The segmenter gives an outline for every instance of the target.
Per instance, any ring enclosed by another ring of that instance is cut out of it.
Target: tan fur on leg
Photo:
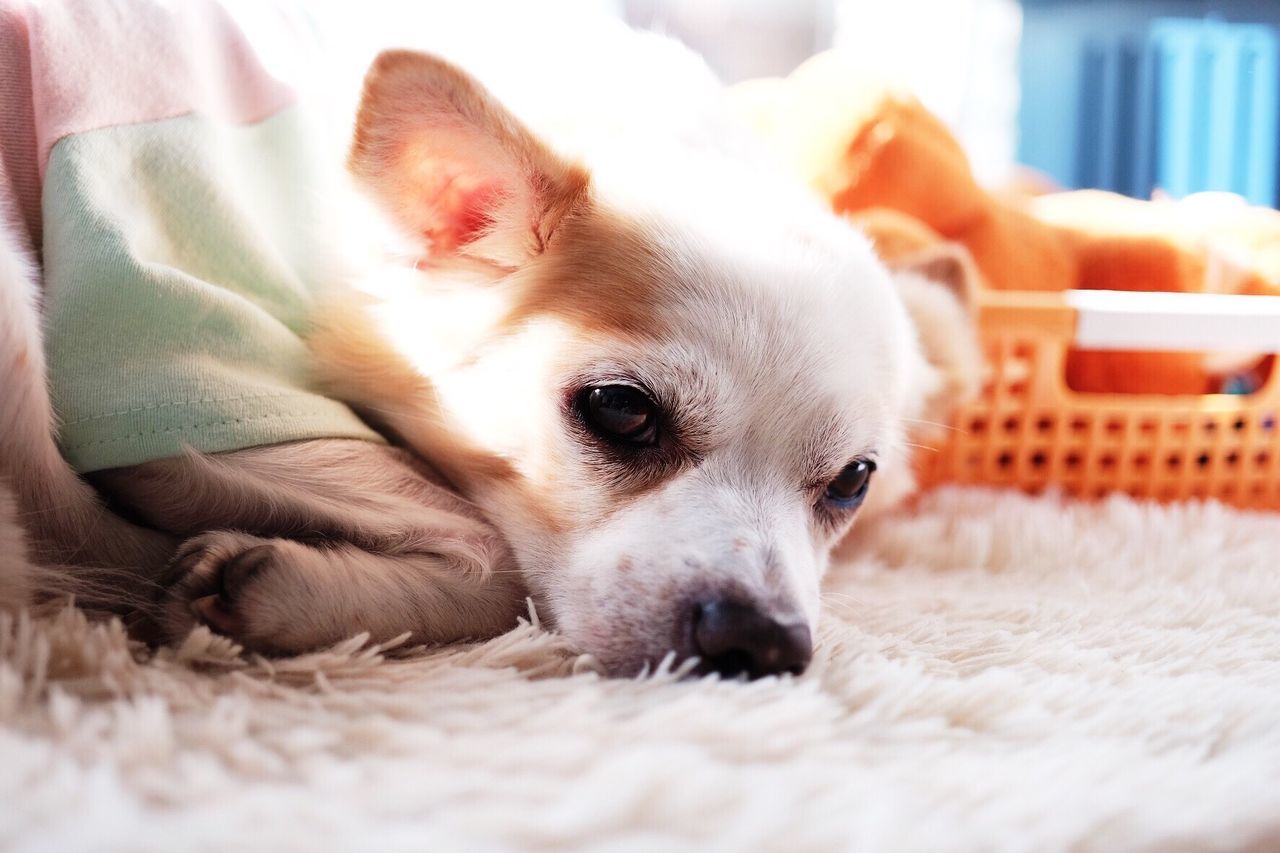
[[[170,590],[163,618],[167,633],[174,637],[184,636],[197,620],[259,652],[296,653],[340,641],[360,632],[368,632],[373,641],[385,641],[407,632],[415,642],[448,642],[469,637],[493,635],[513,626],[524,595],[513,564],[485,573],[469,571],[450,550],[453,543],[440,539],[435,552],[373,553],[344,542],[315,545],[284,539],[266,539],[223,530],[197,537],[185,544],[174,567],[183,576]]]
[[[75,591],[75,580],[82,582],[84,593],[106,583],[93,569],[132,569],[138,566],[161,564],[173,547],[166,537],[135,527],[107,510],[89,485],[79,478],[61,457],[54,439],[56,423],[47,388],[38,309],[39,288],[36,269],[16,245],[14,235],[5,229],[0,216],[0,374],[5,378],[0,400],[0,476],[8,481],[24,529],[28,554],[34,564],[83,567],[60,578],[59,591]],[[32,580],[38,588],[45,586],[37,579]]]
[[[28,561],[25,536],[17,518],[17,504],[9,490],[0,484],[0,611],[21,609],[30,600],[30,584],[32,568]]]
[[[260,651],[298,652],[367,631],[380,640],[408,631],[419,641],[442,641],[495,633],[514,624],[523,607],[524,592],[507,545],[474,508],[437,479],[419,460],[396,448],[356,440],[321,440],[263,447],[213,456],[192,455],[101,473],[94,478],[120,504],[157,527],[191,539],[176,552],[158,620],[166,637],[179,640],[199,621]]]

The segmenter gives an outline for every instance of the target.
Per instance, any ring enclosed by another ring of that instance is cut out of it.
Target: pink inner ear
[[[507,194],[502,181],[496,177],[475,175],[447,161],[432,160],[421,164],[422,173],[420,203],[421,232],[435,251],[448,252],[454,251],[476,240],[492,227],[497,210]]]

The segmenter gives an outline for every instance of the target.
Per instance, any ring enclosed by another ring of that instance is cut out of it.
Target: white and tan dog
[[[872,494],[889,503],[910,489],[904,428],[938,402],[945,364],[929,365],[905,303],[868,243],[802,189],[746,160],[694,147],[660,158],[618,148],[578,163],[556,153],[463,70],[428,55],[402,51],[382,54],[367,76],[349,159],[355,178],[401,230],[422,242],[418,262],[361,270],[347,296],[320,314],[310,344],[329,390],[394,439],[396,447],[351,440],[308,441],[206,456],[192,454],[94,475],[111,511],[60,461],[42,369],[34,284],[13,247],[0,247],[3,308],[0,472],[17,495],[35,563],[73,567],[105,601],[128,601],[151,584],[164,589],[154,615],[166,638],[181,638],[198,620],[254,649],[288,654],[365,632],[383,640],[407,631],[426,643],[493,634],[513,624],[530,595],[544,618],[614,674],[633,674],[669,655],[700,659],[699,671],[755,676],[803,670],[809,661],[828,556]],[[910,299],[935,326],[964,317],[946,290],[907,275]],[[40,584],[10,568],[9,582]],[[966,349],[947,344],[936,361]]]

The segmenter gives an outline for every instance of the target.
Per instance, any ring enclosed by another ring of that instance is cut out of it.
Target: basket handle
[[[1280,352],[1280,296],[1245,296],[1232,293],[1176,293],[1137,291],[984,291],[978,300],[980,321],[996,332],[1028,332],[1032,329],[1085,350],[1213,351],[1226,352]]]
[[[1280,353],[1280,296],[1089,290],[1071,290],[1064,293],[1065,304],[1075,313],[1073,344],[1081,349],[1163,351],[1210,351]]]

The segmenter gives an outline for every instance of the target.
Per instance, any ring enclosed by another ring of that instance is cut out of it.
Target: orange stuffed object
[[[1001,289],[1062,290],[1076,281],[1075,260],[1066,241],[1053,229],[1035,221],[1029,214],[997,200],[975,182],[964,150],[941,122],[910,95],[855,70],[836,51],[818,55],[799,67],[786,80],[751,81],[731,90],[732,107],[760,130],[798,174],[830,201],[839,214],[883,207],[910,215],[946,239],[965,244],[990,286]]]
[[[939,241],[956,241],[967,246],[989,288],[1019,290],[1111,289],[1181,291],[1280,292],[1280,212],[1245,207],[1226,217],[1190,209],[1187,202],[1143,202],[1104,192],[998,197],[977,185],[964,151],[945,126],[912,96],[858,72],[835,51],[811,58],[784,80],[751,81],[731,89],[731,106],[769,140],[796,172],[872,238],[881,254],[890,261]],[[1219,390],[1201,353],[1076,353],[1068,360],[1068,383],[1079,391],[1202,393]]]

